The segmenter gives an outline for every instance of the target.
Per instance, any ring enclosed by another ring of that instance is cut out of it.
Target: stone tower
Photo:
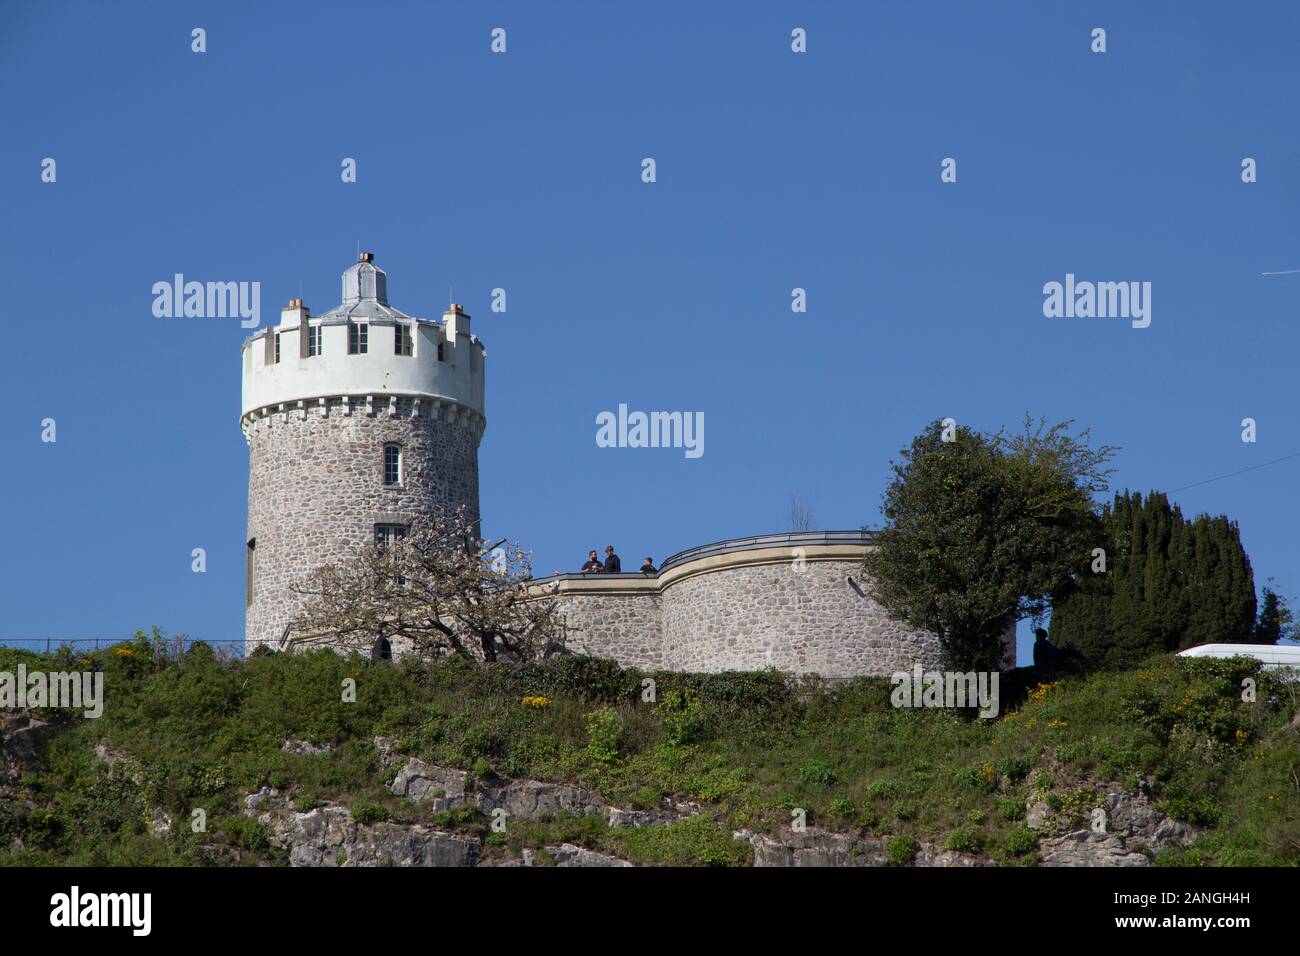
[[[470,316],[454,303],[440,321],[409,316],[388,304],[385,275],[368,252],[342,276],[342,304],[319,316],[312,316],[301,300],[291,300],[276,326],[259,330],[242,343],[242,428],[249,446],[245,653],[264,643],[278,648],[303,599],[290,589],[318,566],[345,559],[369,542],[403,534],[419,516],[463,504],[477,521],[479,504],[477,451],[484,429],[484,348],[470,330]]]

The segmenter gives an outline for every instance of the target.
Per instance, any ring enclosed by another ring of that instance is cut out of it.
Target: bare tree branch
[[[453,513],[429,515],[413,526],[405,538],[363,548],[353,559],[314,570],[304,585],[291,589],[310,598],[293,625],[295,633],[348,649],[366,651],[379,636],[408,642],[415,654],[434,657],[452,654],[490,662],[505,658],[521,661],[544,657],[557,649],[562,628],[557,619],[557,599],[529,585],[532,579],[531,556],[517,545],[504,543],[485,554],[475,524],[461,507]]]

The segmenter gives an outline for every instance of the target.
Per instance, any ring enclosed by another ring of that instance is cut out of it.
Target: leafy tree
[[[528,586],[532,579],[530,557],[514,544],[483,553],[476,522],[469,519],[462,508],[453,513],[430,515],[414,524],[405,539],[366,547],[349,560],[317,569],[296,591],[310,598],[294,624],[294,631],[336,645],[365,652],[379,636],[407,641],[417,654],[439,657],[449,653],[493,663],[501,654],[520,661],[547,656],[558,645],[557,599]]]
[[[1225,517],[1202,515],[1189,523],[1163,493],[1124,493],[1103,510],[1102,523],[1105,535],[1105,570],[1085,569],[1053,594],[1050,638],[1058,646],[1074,646],[1092,666],[1124,667],[1159,652],[1170,652],[1205,643],[1236,643],[1252,641],[1256,623],[1256,602],[1252,568],[1240,541],[1239,528]]]
[[[1021,434],[989,434],[933,421],[901,454],[881,507],[886,522],[864,564],[873,598],[898,620],[938,635],[947,665],[957,669],[995,669],[1000,661],[1000,638],[1016,620],[1045,611],[1048,597],[1087,561],[1101,534],[1092,495],[1105,489],[1113,447],[1090,448],[1086,430],[1073,437],[1069,421],[1051,425],[1027,417]]]

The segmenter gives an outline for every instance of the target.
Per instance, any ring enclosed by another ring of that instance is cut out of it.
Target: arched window
[[[385,444],[384,449],[384,469],[383,474],[384,484],[390,486],[400,485],[402,481],[402,461],[401,446],[397,444]]]

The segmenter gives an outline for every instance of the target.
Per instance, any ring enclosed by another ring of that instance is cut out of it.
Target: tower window
[[[444,355],[444,341],[440,338],[437,344],[437,359],[440,363],[445,360]]]
[[[256,538],[248,539],[247,545],[246,558],[246,606],[252,607],[253,602],[254,570],[255,559]]]
[[[363,354],[368,352],[368,323],[349,323],[349,354]]]
[[[277,365],[281,360],[281,334],[277,332],[274,335],[274,361]]]
[[[384,448],[384,484],[390,486],[400,485],[402,480],[402,463],[401,446],[396,444],[386,444]]]
[[[308,327],[308,356],[319,356],[321,353],[321,335],[322,327],[318,325]]]
[[[396,524],[376,524],[375,529],[375,539],[376,545],[382,548],[393,542],[399,541],[405,538],[407,533],[407,526]]]
[[[399,323],[394,326],[395,337],[394,346],[396,355],[405,356],[411,356],[413,353],[413,340],[410,326]]]

